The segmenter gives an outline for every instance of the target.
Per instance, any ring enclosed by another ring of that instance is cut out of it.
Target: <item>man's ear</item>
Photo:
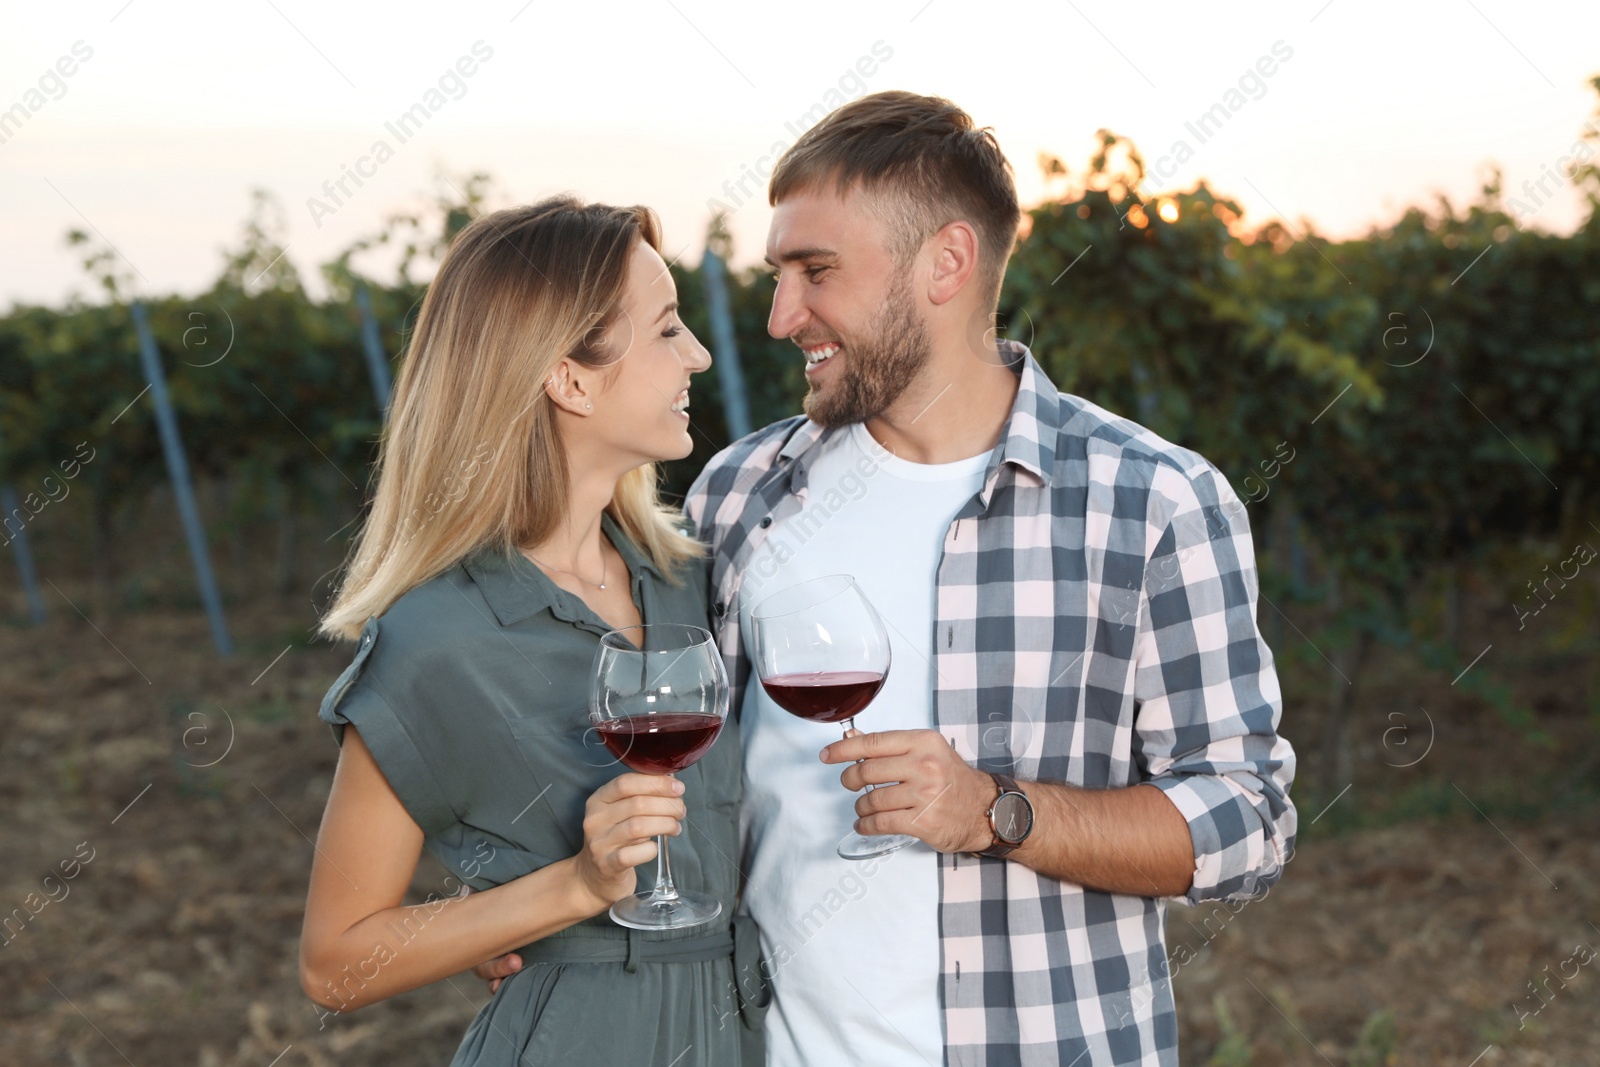
[[[977,234],[970,224],[962,220],[956,220],[947,224],[930,237],[924,248],[931,265],[927,285],[927,295],[930,303],[941,305],[955,298],[973,278],[977,272],[980,244]]]
[[[574,415],[586,416],[593,413],[593,398],[591,390],[594,384],[591,370],[565,358],[559,361],[544,383],[544,391],[558,408]]]

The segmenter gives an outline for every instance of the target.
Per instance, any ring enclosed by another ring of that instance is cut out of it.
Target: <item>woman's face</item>
[[[663,259],[648,243],[639,240],[631,256],[627,284],[618,319],[607,331],[612,348],[625,348],[623,357],[590,376],[597,384],[592,415],[585,421],[595,443],[632,464],[686,458],[693,450],[688,406],[690,377],[711,366],[711,356],[679,319],[675,284]]]

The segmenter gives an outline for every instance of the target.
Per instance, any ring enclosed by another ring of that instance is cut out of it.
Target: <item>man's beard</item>
[[[814,385],[804,399],[803,410],[812,420],[829,429],[878,417],[892,405],[920,374],[931,358],[931,341],[927,326],[918,314],[910,292],[911,272],[907,269],[895,280],[880,310],[862,332],[863,340],[843,344],[845,364],[822,396]]]

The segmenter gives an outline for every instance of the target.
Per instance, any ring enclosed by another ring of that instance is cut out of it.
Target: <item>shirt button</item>
[[[719,600],[714,604],[714,613],[720,618],[726,614],[727,607],[725,601]]]
[[[759,525],[763,528],[771,527],[772,521],[771,515],[766,517],[762,518]]]

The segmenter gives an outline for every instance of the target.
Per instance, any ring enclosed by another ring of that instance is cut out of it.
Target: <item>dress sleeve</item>
[[[326,693],[319,709],[319,718],[330,725],[336,742],[342,745],[345,727],[354,724],[388,782],[419,827],[430,837],[444,832],[459,821],[423,752],[424,748],[395,705],[383,694],[376,676],[367,673],[367,662],[379,640],[378,617],[371,617],[363,628],[353,660]]]

